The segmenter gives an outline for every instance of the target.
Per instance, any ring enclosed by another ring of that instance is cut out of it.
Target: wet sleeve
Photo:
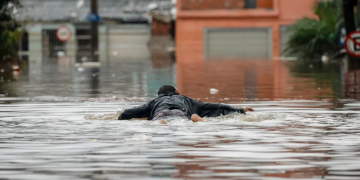
[[[239,113],[243,114],[244,113],[244,109],[242,108],[235,108],[229,105],[217,103],[208,103],[199,101],[195,101],[197,107],[198,115],[201,117],[216,117],[233,113]]]
[[[127,109],[123,112],[121,114],[118,119],[119,120],[129,120],[135,118],[148,118],[150,117],[151,109],[151,104],[150,102],[133,108]]]

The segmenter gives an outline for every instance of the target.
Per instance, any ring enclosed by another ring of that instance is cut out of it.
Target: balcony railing
[[[181,4],[181,10],[187,11],[210,10],[234,10],[253,9],[259,8],[264,9],[272,9],[272,4],[273,0],[180,0]]]

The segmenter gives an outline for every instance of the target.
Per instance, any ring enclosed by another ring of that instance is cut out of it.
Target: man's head
[[[158,95],[166,93],[173,93],[178,94],[178,93],[175,87],[174,87],[170,85],[165,85],[161,87],[158,92]]]

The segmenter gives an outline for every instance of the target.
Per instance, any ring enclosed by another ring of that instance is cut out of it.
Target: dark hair
[[[158,92],[158,95],[169,92],[171,93],[175,93],[176,92],[176,88],[170,85],[165,85],[161,87]]]

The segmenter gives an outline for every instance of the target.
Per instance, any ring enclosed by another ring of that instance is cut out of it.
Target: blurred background
[[[317,99],[358,98],[357,91],[358,82],[356,61],[349,59],[345,50],[346,24],[343,17],[343,1],[339,0],[328,1],[308,0],[298,1],[276,0],[100,0],[6,0],[1,2],[1,68],[1,91],[11,96],[24,96],[51,95],[71,97],[128,96],[155,97],[157,88],[165,83],[176,86],[182,94],[209,101],[237,101],[243,99],[251,100],[298,99]],[[353,14],[352,24],[356,25],[360,22],[356,4],[350,6]],[[10,85],[15,79],[18,83]]]

